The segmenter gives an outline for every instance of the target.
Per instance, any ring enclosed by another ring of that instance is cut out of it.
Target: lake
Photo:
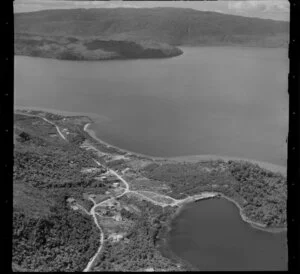
[[[287,49],[274,49],[223,47],[203,47],[199,48],[183,48],[184,54],[176,58],[162,59],[91,62],[63,61],[19,56],[15,57],[15,105],[77,112],[99,114],[93,127],[98,137],[111,144],[136,152],[153,156],[168,157],[204,154],[248,158],[286,166],[286,138],[288,130],[288,101],[287,84],[288,64]],[[187,205],[173,223],[169,245],[176,254],[204,270],[245,269],[286,269],[286,250],[283,246],[286,238],[284,233],[274,234],[255,229],[242,221],[235,205],[223,199],[213,199]]]
[[[154,156],[165,156],[169,157],[190,155],[211,154],[247,158],[268,162],[286,167],[286,138],[288,130],[288,99],[287,86],[288,64],[287,49],[223,47],[198,47],[196,48],[183,48],[184,52],[182,56],[166,59],[151,59],[93,62],[63,61],[48,59],[18,56],[15,59],[15,105],[46,108],[85,113],[95,113],[102,116],[93,127],[98,137],[109,143],[131,151]]]
[[[238,208],[231,202],[223,198],[221,199],[212,199],[200,201],[186,205],[176,218],[172,222],[172,228],[169,234],[167,242],[170,249],[179,257],[189,262],[200,270],[228,270],[287,270],[287,256],[286,232],[278,233],[269,233],[252,227],[247,223],[243,222],[239,214]]]

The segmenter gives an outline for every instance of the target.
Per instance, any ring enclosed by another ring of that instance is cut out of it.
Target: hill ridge
[[[287,46],[288,40],[289,22],[226,14],[209,11],[201,11],[188,8],[175,8],[163,7],[161,8],[119,8],[65,9],[47,10],[15,14],[15,31],[20,33],[55,35],[64,35],[86,37],[93,37],[135,41],[148,40],[165,43],[175,46],[184,45],[214,45],[218,44],[225,45],[250,45],[268,47],[280,47]]]

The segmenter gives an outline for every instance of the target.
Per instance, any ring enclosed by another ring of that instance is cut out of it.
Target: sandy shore
[[[91,123],[89,123],[84,126],[84,130],[94,139],[99,142],[106,145],[128,153],[137,155],[145,157],[154,160],[170,160],[192,162],[200,161],[217,160],[222,160],[227,161],[231,160],[242,161],[247,161],[252,163],[257,164],[261,167],[271,171],[282,173],[285,177],[286,168],[284,167],[265,162],[242,158],[221,156],[215,155],[205,155],[187,156],[173,157],[167,158],[157,157],[153,157],[146,155],[137,153],[130,151],[111,145],[97,137],[95,132],[91,129],[89,129]],[[217,197],[221,197],[226,199],[234,203],[238,207],[241,217],[243,221],[248,223],[254,228],[273,233],[278,233],[283,232],[287,230],[286,228],[270,228],[265,224],[260,223],[253,221],[246,217],[241,206],[233,199],[228,197],[222,193],[218,192],[205,192],[190,197],[178,205],[178,209],[172,219],[176,217],[181,211],[184,206],[188,203],[200,200]]]
[[[149,159],[162,161],[191,162],[203,161],[218,160],[222,160],[226,162],[231,160],[240,161],[245,161],[257,164],[261,167],[274,172],[278,172],[285,176],[286,174],[286,167],[281,166],[265,162],[250,159],[235,157],[224,156],[214,155],[195,155],[172,157],[155,157],[126,150],[110,144],[104,141],[97,137],[95,131],[90,128],[91,123],[87,123],[84,127],[84,131],[86,131],[93,139],[106,146],[115,148],[121,151],[131,154],[144,157]],[[241,206],[233,199],[228,197],[221,193],[217,192],[204,192],[204,193],[190,197],[180,204],[178,209],[173,217],[177,216],[182,209],[185,204],[196,201],[204,199],[213,198],[217,196],[224,198],[234,203],[239,209],[242,220],[248,223],[253,227],[265,231],[269,232],[276,233],[282,232],[288,230],[285,228],[269,228],[264,224],[252,221],[246,217]],[[63,111],[51,109],[31,107],[25,107],[15,106],[15,110],[36,110],[45,111],[58,114],[64,115],[75,116],[87,116],[92,119],[92,118],[101,119],[103,120],[103,116],[92,113],[83,113]]]
[[[216,160],[222,160],[226,162],[231,160],[238,161],[246,161],[255,164],[259,165],[260,167],[273,172],[283,174],[281,175],[286,176],[287,168],[283,166],[281,166],[266,162],[250,159],[245,158],[235,157],[216,155],[193,155],[173,157],[156,157],[138,153],[117,147],[106,142],[97,137],[95,131],[90,128],[90,124],[85,124],[84,130],[94,139],[101,143],[127,153],[136,155],[148,158],[152,160],[165,161],[188,162],[192,162]]]
[[[234,157],[221,155],[192,155],[172,157],[157,157],[143,154],[123,149],[108,143],[98,137],[93,129],[91,129],[91,123],[84,125],[84,130],[94,139],[99,142],[109,147],[111,147],[127,153],[150,159],[156,161],[165,161],[188,162],[206,161],[215,160],[222,160],[226,162],[231,160],[240,161],[246,161],[255,164],[259,165],[260,167],[276,173],[278,172],[284,176],[286,176],[287,172],[287,167],[266,162],[250,159],[238,157]],[[74,112],[43,108],[39,107],[29,107],[15,106],[14,109],[17,110],[37,110],[64,115],[73,116],[87,116],[93,121],[101,122],[102,121],[107,121],[108,117],[92,113]]]
[[[166,160],[166,158],[159,157],[155,157],[139,153],[131,151],[124,149],[118,147],[108,143],[104,141],[98,137],[97,138],[95,131],[89,127],[92,125],[89,123],[84,126],[84,131],[88,133],[92,138],[100,143],[112,148],[114,148],[122,152],[126,152],[126,153],[139,156],[150,159],[155,160]]]

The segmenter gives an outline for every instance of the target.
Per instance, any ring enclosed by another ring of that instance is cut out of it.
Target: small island
[[[23,109],[14,111],[14,190],[13,271],[144,271],[179,271],[194,270],[192,265],[173,256],[167,256],[168,251],[162,247],[162,240],[168,232],[171,221],[186,203],[208,198],[223,197],[232,201],[239,207],[242,219],[258,228],[273,232],[286,229],[286,211],[287,185],[285,176],[279,172],[270,171],[250,162],[234,160],[206,160],[188,162],[170,158],[156,158],[134,153],[112,146],[98,139],[90,128],[93,121],[90,117],[79,115],[64,115],[38,110]]]

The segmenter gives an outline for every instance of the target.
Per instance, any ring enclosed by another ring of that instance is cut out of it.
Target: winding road
[[[109,173],[110,173],[116,176],[119,180],[123,182],[125,186],[125,188],[124,192],[115,197],[108,199],[97,204],[93,198],[91,197],[89,197],[89,201],[90,199],[93,203],[94,204],[89,213],[93,218],[94,221],[96,225],[100,231],[100,245],[96,253],[91,259],[86,267],[83,271],[83,272],[87,272],[90,271],[91,267],[92,267],[94,262],[100,253],[102,249],[104,241],[104,234],[102,229],[97,220],[97,219],[96,215],[100,216],[99,214],[95,212],[95,209],[103,204],[108,202],[110,200],[118,198],[124,195],[129,192],[129,185],[118,173],[111,169],[108,169]],[[100,167],[101,165],[97,160],[93,159]]]
[[[149,191],[134,191],[130,190],[129,183],[120,175],[116,171],[112,169],[108,168],[108,172],[116,176],[120,181],[124,183],[126,189],[122,193],[117,196],[111,198],[101,202],[97,204],[93,198],[89,196],[89,198],[94,204],[90,211],[89,215],[92,215],[95,223],[98,228],[99,228],[100,232],[100,245],[95,255],[93,256],[84,270],[84,272],[88,272],[92,268],[93,264],[100,253],[102,249],[104,241],[104,234],[102,229],[97,220],[96,215],[101,216],[95,212],[95,209],[110,200],[114,199],[119,198],[126,194],[134,194],[140,196],[144,199],[149,201],[156,205],[163,207],[170,206],[181,206],[184,202],[200,199],[211,197],[218,195],[218,193],[204,193],[192,196],[187,196],[189,197],[179,200],[175,199],[169,196]],[[146,192],[154,195],[158,197],[162,197],[166,199],[172,200],[172,202],[170,203],[159,202],[145,195],[140,192]],[[83,130],[87,132],[87,130],[89,123],[84,126]],[[98,166],[102,165],[95,159],[93,159]],[[92,146],[94,151],[101,152],[93,146]]]
[[[99,255],[102,249],[104,241],[104,235],[103,231],[101,227],[98,223],[96,215],[95,208],[100,205],[101,205],[101,203],[97,204],[93,198],[89,197],[89,198],[93,203],[94,204],[89,213],[88,214],[92,216],[94,221],[96,225],[100,231],[100,244],[98,249],[94,256],[91,259],[86,267],[83,271],[84,272],[88,272],[91,268],[98,255]]]
[[[156,195],[173,201],[172,203],[168,203],[160,202],[154,200],[149,197],[144,195],[138,191],[131,191],[128,182],[123,178],[115,171],[111,169],[108,169],[108,172],[116,176],[119,180],[123,182],[125,186],[125,190],[119,195],[106,200],[101,202],[97,204],[93,198],[89,196],[89,200],[93,201],[93,206],[88,214],[92,216],[94,221],[96,225],[100,231],[100,245],[95,255],[91,259],[86,267],[82,272],[89,272],[92,267],[96,259],[102,250],[104,242],[104,234],[103,230],[99,224],[96,215],[101,216],[95,212],[96,208],[104,204],[113,199],[119,198],[128,193],[130,193],[141,196],[146,200],[150,201],[154,204],[162,207],[171,206],[178,206],[182,204],[187,201],[195,199],[201,199],[216,196],[216,193],[205,193],[188,197],[184,199],[180,200],[175,199],[171,197],[165,195],[159,194],[149,191],[145,191]],[[102,165],[95,159],[93,159],[100,167]]]
[[[185,203],[197,200],[213,197],[222,194],[217,192],[204,192],[200,194],[189,196],[183,199],[178,200],[166,195],[161,194],[150,191],[141,190],[139,191],[130,190],[130,186],[128,182],[120,175],[114,170],[108,168],[108,173],[112,174],[118,178],[125,186],[125,190],[120,194],[98,203],[91,197],[87,198],[93,202],[93,205],[89,212],[82,206],[78,204],[75,205],[88,215],[93,217],[92,218],[100,232],[100,244],[97,251],[93,257],[92,257],[83,271],[84,272],[90,271],[94,263],[98,256],[101,252],[103,248],[104,240],[104,234],[103,230],[97,220],[97,215],[100,216],[95,210],[98,207],[104,204],[113,199],[119,198],[126,194],[133,194],[141,197],[146,200],[151,202],[156,205],[163,207],[170,206],[180,206]],[[55,123],[50,121],[44,117],[37,115],[22,113],[16,111],[16,113],[27,116],[36,117],[43,119],[46,122],[56,127],[56,129],[59,135],[64,141],[68,142],[67,138],[63,134],[60,129]],[[257,226],[261,224],[252,222],[245,217],[242,212],[242,208],[234,200],[230,199],[232,201],[239,207],[241,216],[245,222],[256,224]],[[159,199],[160,198],[164,198],[172,202],[167,203],[165,202],[155,200],[155,197]],[[89,123],[84,126],[83,130],[87,132],[87,130]],[[95,159],[93,159],[98,166],[102,165]],[[101,153],[98,149],[93,146],[93,149]],[[148,194],[154,196],[152,198],[144,194]],[[222,195],[223,197],[227,198],[226,196]]]
[[[27,116],[40,118],[47,122],[48,123],[54,126],[55,126],[56,129],[58,133],[61,137],[63,139],[66,141],[68,141],[62,133],[59,128],[56,124],[50,121],[44,117],[38,116],[40,115],[29,114],[21,112],[15,112],[18,114]]]
[[[102,250],[104,242],[104,234],[103,230],[97,220],[97,215],[100,216],[99,214],[95,212],[96,208],[104,204],[113,199],[119,198],[128,193],[134,194],[140,196],[156,205],[163,207],[168,206],[176,206],[180,205],[186,201],[192,200],[194,196],[191,196],[181,200],[178,200],[168,196],[156,193],[149,191],[131,191],[128,182],[113,169],[108,169],[108,172],[112,174],[118,178],[125,186],[125,190],[121,194],[98,203],[91,197],[87,198],[93,202],[93,206],[89,212],[82,206],[80,204],[76,203],[77,208],[80,209],[88,215],[92,217],[96,225],[100,232],[100,244],[98,249],[94,256],[91,258],[83,272],[87,272],[90,271],[96,259]],[[16,113],[27,116],[35,117],[43,119],[46,122],[54,126],[60,136],[64,141],[68,142],[67,138],[63,134],[60,129],[55,123],[50,121],[44,117],[37,115],[24,113],[15,111]],[[146,192],[154,195],[158,197],[162,197],[173,201],[170,203],[158,202],[140,192]],[[203,195],[194,195],[200,198],[205,198],[205,194]],[[83,129],[87,132],[88,125],[90,124],[86,124]],[[98,166],[102,165],[95,159],[93,159]],[[101,152],[97,148],[93,147],[95,151]]]

